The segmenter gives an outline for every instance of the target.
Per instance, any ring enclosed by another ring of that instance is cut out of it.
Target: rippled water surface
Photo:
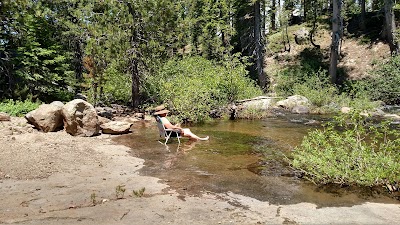
[[[198,195],[207,191],[216,192],[231,192],[251,197],[274,204],[293,204],[303,202],[315,203],[319,206],[349,206],[366,202],[381,202],[398,204],[400,202],[384,195],[379,193],[384,190],[373,190],[366,188],[347,188],[327,187],[319,188],[307,182],[296,177],[294,172],[287,165],[285,158],[294,146],[298,145],[309,129],[317,129],[317,125],[305,125],[309,124],[317,124],[315,118],[291,118],[286,116],[279,118],[270,118],[254,121],[220,121],[200,126],[190,127],[192,131],[200,136],[210,136],[210,141],[204,141],[194,142],[184,139],[179,147],[177,140],[170,141],[167,147],[158,142],[158,131],[155,123],[145,122],[136,124],[133,133],[115,138],[116,141],[133,149],[132,155],[145,159],[145,167],[141,170],[141,174],[160,178],[172,188],[183,194]],[[318,122],[323,118],[316,118]]]

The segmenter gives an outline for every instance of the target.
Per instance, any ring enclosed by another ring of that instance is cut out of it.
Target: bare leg
[[[204,138],[202,138],[198,136],[191,132],[191,130],[187,128],[184,128],[183,131],[183,136],[188,137],[191,139],[196,140],[208,140],[209,138],[208,136]]]

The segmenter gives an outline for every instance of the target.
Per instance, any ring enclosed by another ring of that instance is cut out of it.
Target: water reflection
[[[399,202],[383,195],[376,190],[367,189],[337,188],[319,188],[303,180],[298,179],[285,161],[285,156],[289,154],[292,148],[300,143],[305,134],[311,129],[317,129],[315,125],[305,125],[306,122],[316,118],[302,118],[303,122],[294,121],[290,118],[270,118],[260,121],[222,121],[191,128],[195,134],[211,136],[209,141],[192,142],[186,139],[179,145],[176,139],[166,146],[158,142],[158,131],[154,123],[138,123],[132,134],[116,137],[116,141],[133,148],[133,155],[145,159],[145,167],[140,171],[144,175],[159,177],[171,187],[182,194],[199,195],[206,191],[217,192],[233,192],[275,204],[293,204],[303,202],[315,203],[320,206],[349,206],[367,201],[372,202],[384,202],[397,203]]]

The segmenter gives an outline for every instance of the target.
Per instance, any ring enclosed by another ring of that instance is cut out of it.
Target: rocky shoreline
[[[275,205],[229,192],[220,194],[205,191],[200,197],[179,194],[157,178],[140,175],[139,171],[144,165],[144,160],[132,156],[135,150],[115,143],[112,139],[113,135],[104,134],[88,137],[71,135],[63,130],[45,133],[38,130],[24,118],[10,117],[8,121],[0,121],[0,203],[0,224],[397,224],[400,220],[400,204],[367,203],[350,207],[340,207],[318,208],[315,204],[305,203],[290,205]],[[150,123],[143,116],[135,123]],[[133,117],[122,117],[118,119],[133,119]]]

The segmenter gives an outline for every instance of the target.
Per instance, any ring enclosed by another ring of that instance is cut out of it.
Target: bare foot
[[[200,138],[199,140],[206,141],[204,140],[209,140],[209,136],[208,136],[204,138]]]

